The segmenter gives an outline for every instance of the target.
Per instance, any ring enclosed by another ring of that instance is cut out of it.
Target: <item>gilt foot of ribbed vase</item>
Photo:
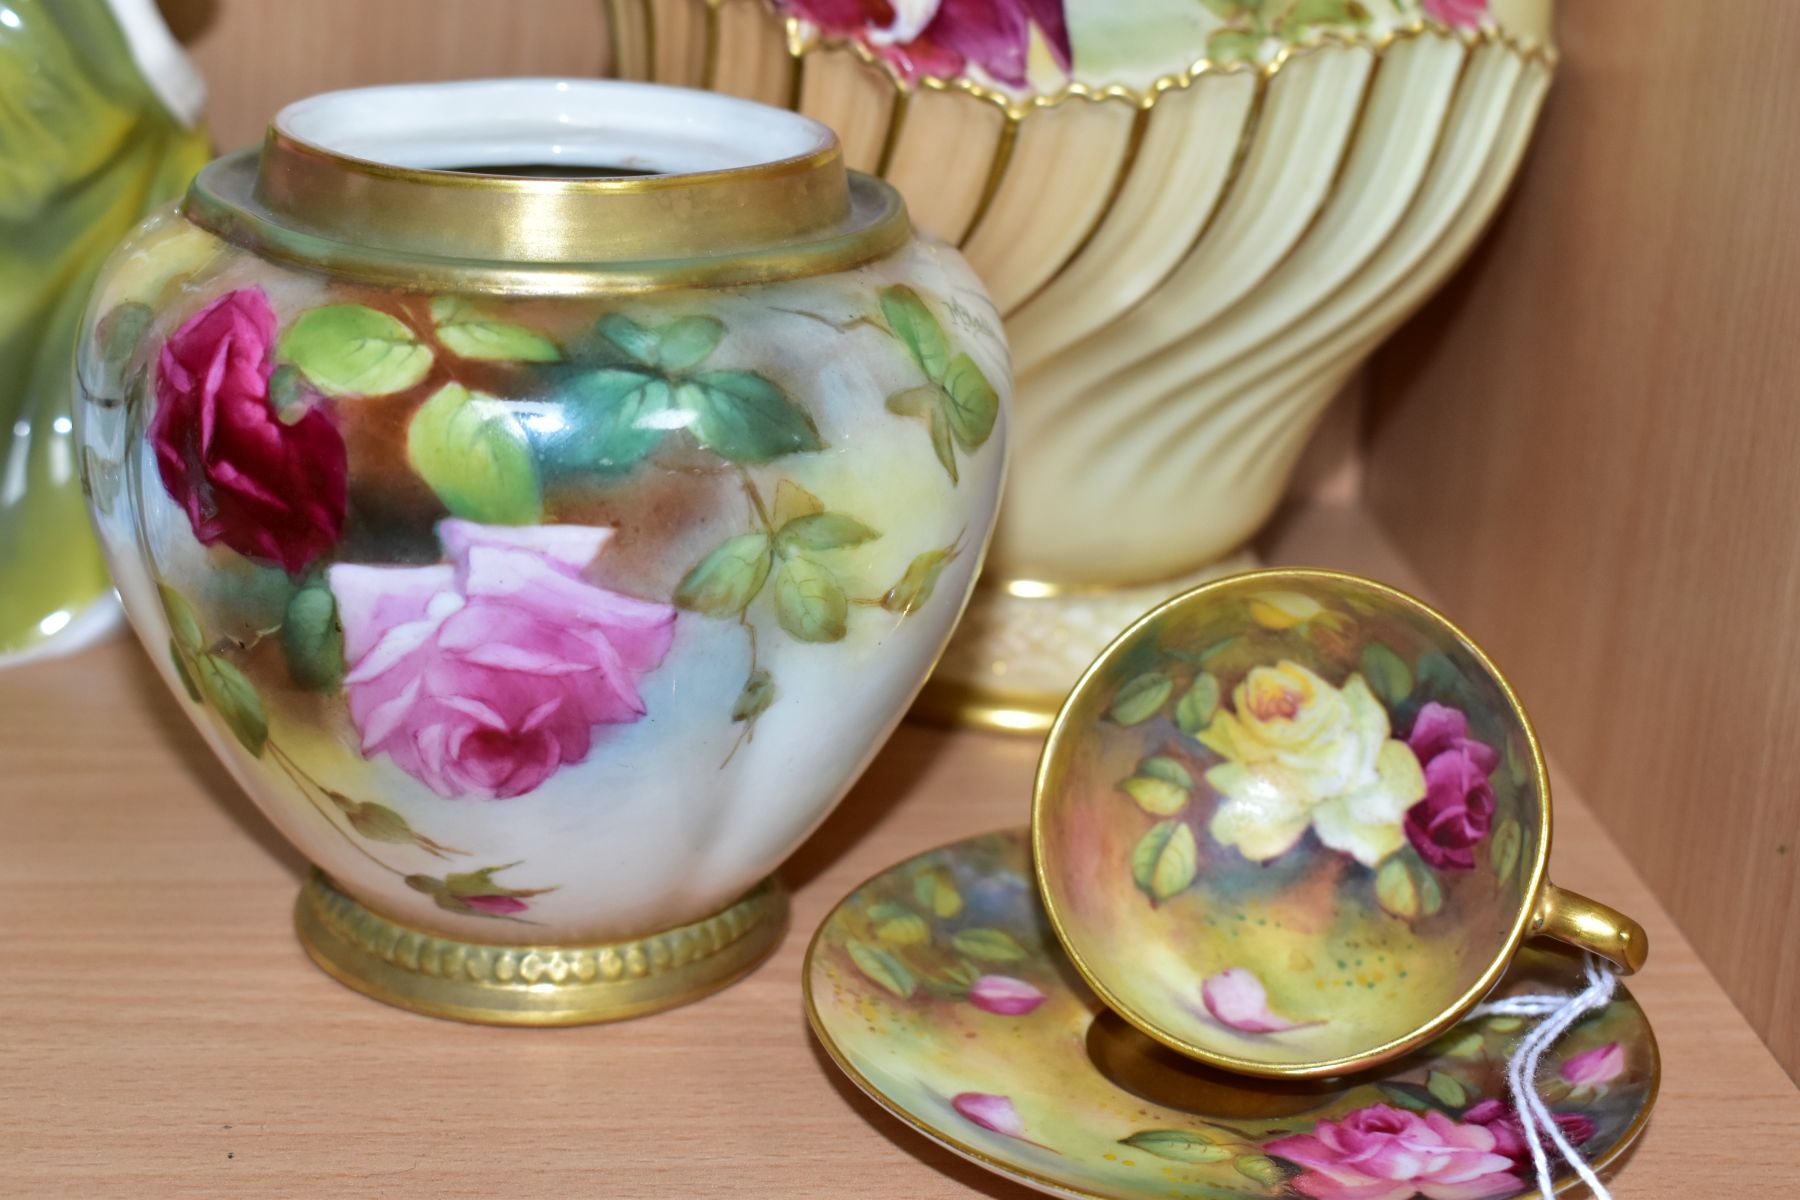
[[[1032,584],[982,581],[951,643],[911,713],[915,718],[933,723],[1028,734],[1046,732],[1075,682],[1106,646],[1140,616],[1165,601],[1200,584],[1261,566],[1256,556],[1246,550],[1178,578],[1142,585],[1064,589]]]
[[[570,945],[484,944],[442,937],[391,922],[337,889],[324,874],[314,871],[295,905],[296,931],[305,950],[322,969],[347,986],[383,1002],[431,1016],[487,1024],[527,1026],[561,1026],[599,1023],[641,1016],[690,1003],[729,986],[759,965],[779,943],[788,917],[787,893],[772,876],[726,909],[691,924],[639,938],[604,944]]]

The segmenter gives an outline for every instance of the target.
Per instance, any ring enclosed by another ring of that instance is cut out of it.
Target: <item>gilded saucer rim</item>
[[[1028,873],[1040,906],[1044,897],[1036,891],[1035,844],[1030,826],[1011,825],[952,839],[889,864],[848,889],[826,912],[810,937],[802,962],[801,987],[809,1028],[832,1062],[863,1094],[912,1131],[961,1158],[1009,1180],[1065,1200],[1145,1200],[1149,1192],[1111,1193],[1072,1188],[990,1155],[937,1130],[881,1090],[850,1062],[828,1031],[814,994],[814,967],[827,927],[858,892],[922,860],[971,843],[998,837],[1017,836],[1032,861]],[[1662,1054],[1653,1025],[1639,998],[1621,981],[1618,988],[1641,1016],[1652,1068],[1645,1100],[1630,1125],[1606,1152],[1586,1161],[1598,1176],[1625,1157],[1639,1141],[1657,1107],[1663,1080]],[[1558,1197],[1585,1185],[1573,1172],[1558,1175],[1552,1186]],[[1046,951],[1069,957],[1058,935],[1045,942]],[[1508,1200],[1529,1200],[1535,1191],[1525,1191]],[[1093,1074],[1106,1079],[1096,1068]]]

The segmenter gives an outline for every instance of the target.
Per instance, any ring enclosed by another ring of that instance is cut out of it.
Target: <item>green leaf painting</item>
[[[930,599],[944,571],[961,554],[958,544],[927,551],[914,557],[902,575],[901,579],[882,596],[881,606],[888,611],[906,617]]]
[[[954,484],[960,480],[957,451],[970,455],[989,440],[999,417],[999,393],[967,352],[953,352],[941,323],[914,289],[895,285],[880,294],[880,307],[887,326],[929,382],[894,393],[887,400],[887,409],[899,416],[925,420],[932,449]]]
[[[1287,1171],[1275,1160],[1265,1155],[1255,1153],[1239,1155],[1233,1162],[1234,1169],[1242,1176],[1266,1187],[1273,1187],[1281,1184],[1287,1179]]]
[[[278,358],[297,367],[314,387],[331,396],[380,396],[403,391],[423,381],[435,358],[431,349],[422,343],[412,329],[392,315],[364,306],[351,304],[313,308],[301,314],[279,339]]]
[[[1015,962],[1028,957],[1027,951],[1009,934],[1003,930],[991,928],[973,928],[959,931],[952,936],[952,945],[960,953],[982,962],[999,963]]]
[[[907,286],[895,286],[884,290],[880,296],[880,307],[890,329],[903,344],[926,376],[935,382],[943,379],[949,367],[951,356],[948,341],[938,320],[929,310],[917,292]]]
[[[712,316],[686,316],[652,328],[617,313],[600,319],[596,328],[615,362],[575,374],[566,385],[572,401],[587,408],[583,431],[558,448],[560,462],[610,472],[629,471],[675,431],[685,431],[694,443],[736,464],[758,464],[789,454],[821,450],[825,445],[810,415],[774,381],[754,371],[735,369],[695,370],[711,358],[726,336],[726,325]]]
[[[1510,879],[1519,862],[1523,840],[1522,828],[1516,819],[1507,818],[1494,831],[1489,849],[1491,864],[1498,878],[1504,881]]]
[[[522,426],[502,402],[454,383],[443,386],[415,414],[408,429],[407,456],[415,471],[427,482],[452,515],[491,524],[531,524],[543,519],[543,500],[536,464]]]
[[[464,299],[452,297],[438,297],[431,302],[430,311],[439,341],[456,355],[466,359],[541,363],[559,361],[562,353],[551,340],[525,327],[495,320],[486,316]]]
[[[115,306],[102,317],[95,328],[95,341],[99,349],[103,375],[100,387],[123,392],[125,371],[130,359],[153,323],[154,313],[149,305],[136,301],[128,301]]]
[[[697,316],[675,320],[658,331],[655,355],[650,365],[671,371],[688,370],[710,357],[725,336],[726,328],[722,321],[706,316]]]
[[[194,659],[194,678],[207,704],[218,713],[237,740],[254,756],[261,756],[268,736],[268,722],[261,700],[254,686],[238,667],[218,654],[206,653]]]
[[[951,362],[942,383],[948,402],[945,407],[951,430],[959,447],[966,453],[979,448],[990,437],[997,420],[999,403],[997,393],[968,353],[960,353]]]
[[[910,998],[918,986],[916,977],[895,955],[884,949],[851,939],[846,947],[854,964],[862,974],[892,994],[902,999]]]
[[[734,723],[753,722],[771,706],[777,694],[775,684],[769,672],[762,669],[754,669],[747,680],[732,710],[731,716]]]
[[[1136,725],[1156,715],[1173,691],[1173,681],[1166,675],[1159,672],[1149,672],[1138,676],[1127,683],[1117,692],[1108,713],[1115,723],[1125,726]]]
[[[1361,659],[1362,671],[1375,694],[1390,707],[1396,706],[1410,696],[1413,690],[1412,672],[1400,655],[1382,643],[1372,642],[1363,648]]]
[[[169,654],[173,670],[191,701],[198,704],[204,701],[187,663],[187,657],[176,640],[172,638],[169,644]]]
[[[1120,785],[1145,812],[1158,816],[1173,816],[1187,806],[1194,785],[1190,773],[1179,763],[1169,757],[1155,756],[1141,762],[1135,774]]]
[[[1198,1164],[1220,1162],[1233,1156],[1234,1150],[1217,1144],[1204,1133],[1186,1130],[1161,1129],[1140,1131],[1120,1140],[1122,1144],[1160,1158],[1183,1163]]]
[[[794,550],[820,552],[854,547],[879,538],[879,533],[859,521],[841,514],[819,512],[796,518],[781,528],[776,539],[777,548],[784,552]]]
[[[914,897],[918,903],[940,918],[953,918],[963,910],[963,900],[951,875],[946,870],[936,869],[920,873],[913,880]]]
[[[682,609],[716,617],[738,617],[762,589],[772,567],[771,539],[767,534],[751,533],[734,537],[713,551],[690,571],[677,588],[674,603]]]
[[[1155,826],[1139,841],[1132,854],[1132,873],[1137,886],[1157,901],[1166,900],[1182,891],[1194,880],[1198,870],[1197,844],[1191,827],[1179,820],[1164,820]]]
[[[1219,706],[1221,695],[1219,680],[1209,672],[1201,672],[1178,702],[1175,711],[1175,717],[1178,727],[1189,736],[1195,736],[1210,724]]]
[[[834,574],[826,567],[807,557],[795,556],[783,562],[777,572],[775,583],[775,603],[778,620],[782,628],[798,641],[818,643],[841,641],[847,634],[848,596]]]
[[[188,655],[198,654],[204,647],[204,636],[193,608],[181,594],[165,584],[158,583],[158,591],[165,613],[170,625],[174,644],[182,652]]]
[[[645,458],[671,429],[681,426],[686,419],[674,411],[674,393],[667,381],[658,375],[631,369],[603,368],[575,376],[567,385],[570,402],[586,410],[574,433],[559,447],[558,458],[567,464],[607,473],[627,472]]]
[[[1441,1071],[1431,1071],[1427,1079],[1427,1091],[1447,1107],[1458,1108],[1467,1102],[1468,1094],[1463,1084],[1454,1077]]]
[[[333,692],[340,686],[345,669],[342,631],[333,595],[322,577],[297,590],[288,603],[280,634],[282,648],[290,676],[299,687],[312,691]]]
[[[881,941],[900,946],[921,944],[930,938],[930,927],[924,919],[904,906],[895,904],[879,904],[871,907],[868,914],[876,937]]]
[[[676,389],[676,404],[693,419],[686,426],[699,445],[737,463],[761,463],[787,454],[821,450],[824,445],[811,418],[773,382],[753,372],[730,370],[706,372],[683,381]]]
[[[556,888],[515,888],[494,880],[495,875],[522,865],[519,861],[508,864],[484,867],[473,871],[448,874],[442,878],[421,874],[406,875],[403,881],[414,890],[430,896],[439,908],[456,914],[529,923],[517,915],[527,909],[526,900],[552,892]]]

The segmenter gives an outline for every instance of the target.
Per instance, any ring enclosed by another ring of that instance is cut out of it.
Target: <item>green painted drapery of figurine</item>
[[[0,662],[79,635],[84,614],[107,601],[110,584],[85,513],[68,410],[75,329],[91,282],[104,257],[148,210],[178,194],[208,157],[207,137],[172,113],[136,61],[114,11],[104,0],[0,0]]]

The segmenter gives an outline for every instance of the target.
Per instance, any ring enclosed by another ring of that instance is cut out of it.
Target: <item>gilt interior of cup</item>
[[[1494,984],[1530,925],[1550,841],[1547,775],[1527,718],[1505,681],[1468,637],[1422,602],[1374,582],[1324,571],[1265,571],[1204,585],[1148,614],[1110,646],[1078,685],[1053,726],[1038,772],[1032,817],[1036,868],[1049,918],[1081,973],[1119,1015],[1159,1041],[1211,1065],[1266,1076],[1336,1075],[1399,1055],[1441,1033]]]

